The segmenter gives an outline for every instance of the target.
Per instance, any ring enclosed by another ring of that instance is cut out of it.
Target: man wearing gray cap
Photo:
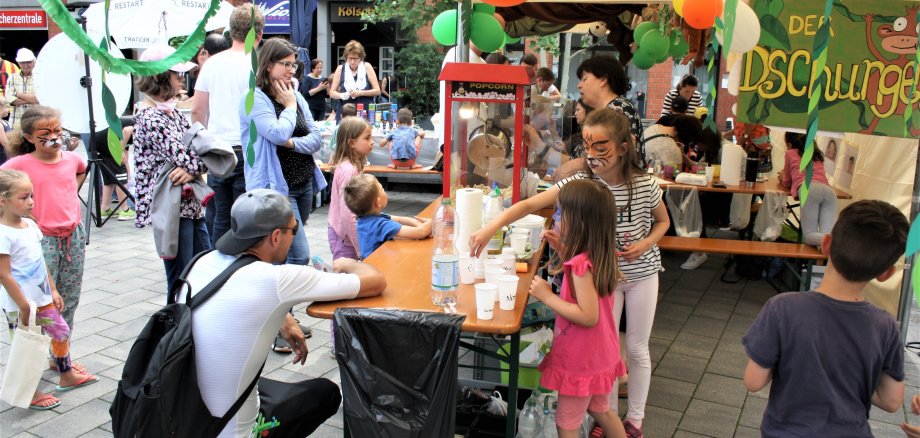
[[[349,259],[338,259],[333,263],[334,273],[320,272],[308,266],[282,264],[286,259],[289,248],[299,226],[287,197],[268,189],[257,189],[242,194],[232,205],[230,229],[216,243],[216,251],[204,255],[192,266],[186,277],[193,294],[202,289],[242,254],[252,254],[260,260],[238,270],[212,298],[193,311],[193,337],[196,348],[199,390],[212,415],[223,416],[257,374],[268,355],[268,348],[279,329],[294,351],[294,363],[305,364],[307,348],[303,332],[288,311],[293,305],[308,301],[328,301],[380,295],[386,286],[384,275],[371,266]],[[306,437],[337,411],[341,400],[339,389],[332,381],[320,378],[291,383],[276,382],[262,377],[236,415],[218,437],[249,436],[260,409],[279,419],[280,427],[272,430],[272,436]]]
[[[22,48],[17,51],[16,61],[21,70],[10,75],[4,90],[4,94],[6,99],[12,107],[12,109],[9,121],[14,129],[18,129],[22,116],[30,106],[39,103],[35,94],[34,80],[32,74],[36,59],[34,53],[30,50],[26,48]]]

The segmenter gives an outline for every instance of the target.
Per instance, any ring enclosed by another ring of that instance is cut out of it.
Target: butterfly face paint
[[[586,156],[586,163],[594,170],[601,168],[609,168],[617,164],[618,160],[615,143],[608,138],[603,128],[594,126],[586,126],[583,130],[583,138],[585,146]]]

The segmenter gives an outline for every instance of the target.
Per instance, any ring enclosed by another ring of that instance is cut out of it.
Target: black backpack
[[[212,297],[237,270],[257,260],[253,255],[242,255],[193,297],[185,277],[196,261],[209,251],[199,254],[190,261],[168,296],[167,305],[153,315],[135,341],[126,360],[116,394],[109,411],[112,418],[112,429],[115,437],[216,437],[237,412],[254,387],[262,369],[223,417],[213,417],[202,399],[198,386],[192,326],[192,310]],[[188,288],[186,303],[177,303],[176,299],[184,284]]]

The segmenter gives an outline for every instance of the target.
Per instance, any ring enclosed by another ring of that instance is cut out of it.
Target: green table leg
[[[520,331],[511,335],[511,348],[508,356],[509,372],[508,389],[509,387],[508,401],[508,413],[506,423],[506,438],[514,438],[516,426],[516,412],[518,384],[519,366],[520,340]]]

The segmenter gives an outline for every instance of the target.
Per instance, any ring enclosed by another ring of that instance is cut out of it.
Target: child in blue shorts
[[[432,231],[432,219],[427,219],[393,216],[381,213],[388,203],[388,197],[381,184],[373,175],[364,173],[354,176],[344,190],[344,199],[347,206],[357,217],[357,232],[360,249],[359,253],[362,259],[366,258],[374,251],[385,242],[394,238],[415,239],[424,239],[430,236]]]
[[[389,147],[392,163],[387,166],[391,168],[412,169],[423,167],[416,164],[416,159],[421,147],[421,141],[424,136],[424,131],[418,131],[412,127],[412,123],[413,113],[407,108],[402,108],[397,112],[396,128],[380,142],[380,147]]]

